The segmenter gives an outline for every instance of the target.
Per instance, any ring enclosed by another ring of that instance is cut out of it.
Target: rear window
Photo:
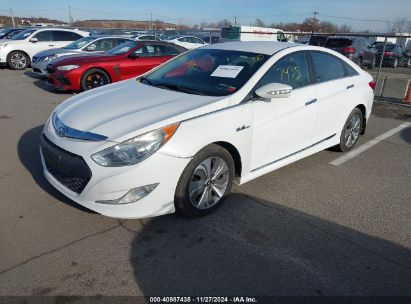
[[[347,47],[352,45],[352,41],[351,39],[343,38],[330,38],[326,41],[325,46],[328,47],[334,48],[343,47]]]

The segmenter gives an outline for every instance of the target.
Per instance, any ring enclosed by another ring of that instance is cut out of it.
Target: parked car
[[[157,36],[153,35],[143,35],[139,34],[132,37],[136,40],[149,40],[153,41],[155,40],[160,41],[160,40]]]
[[[311,35],[309,40],[308,44],[314,46],[324,46],[328,38],[328,36],[324,35]]]
[[[164,39],[164,41],[165,41],[179,45],[187,49],[194,49],[208,44],[199,38],[194,36],[183,36],[177,35],[175,36],[170,36]]]
[[[324,47],[332,49],[342,54],[360,66],[366,66],[371,69],[376,66],[376,56],[377,54],[375,50],[371,45],[368,38],[360,37],[343,37],[328,37],[327,41],[325,42]]]
[[[63,47],[74,41],[89,35],[88,32],[76,30],[55,28],[32,28],[21,32],[10,39],[0,42],[0,64],[6,65],[12,69],[17,70],[26,69],[30,64],[33,56],[38,52],[49,49]]]
[[[160,41],[136,41],[132,40],[124,43],[105,53],[86,56],[73,56],[58,58],[51,61],[47,67],[47,76],[51,84],[57,89],[64,91],[70,91],[89,90],[101,86],[140,75],[161,64],[173,57],[186,51],[186,49],[177,45]]]
[[[145,75],[77,95],[61,103],[52,113],[46,123],[40,140],[41,156],[45,176],[55,188],[75,202],[99,213],[115,218],[144,218],[178,211],[189,216],[202,216],[216,210],[228,195],[233,183],[242,184],[274,170],[332,146],[344,151],[352,149],[365,129],[372,108],[374,83],[372,77],[344,56],[331,50],[292,43],[254,41],[250,42],[231,42],[209,45],[183,54]]]
[[[308,44],[310,40],[310,37],[308,36],[304,37],[302,37],[295,40],[293,41],[296,43],[304,44]]]
[[[287,42],[287,39],[284,34],[283,30],[271,28],[263,27],[245,26],[232,25],[221,28],[221,37],[223,41],[278,41]]]
[[[381,58],[383,58],[382,65],[390,67],[395,68],[399,65],[405,67],[411,67],[411,56],[410,51],[404,51],[400,44],[387,43],[385,47],[384,54],[383,51],[384,47],[384,43],[379,43],[374,45],[377,52],[377,59],[379,64]]]
[[[25,28],[8,28],[0,30],[0,39],[10,39],[14,36],[23,31],[27,29]]]
[[[47,73],[46,69],[51,60],[63,56],[72,55],[102,53],[112,49],[117,46],[123,43],[128,41],[132,41],[132,39],[116,36],[89,36],[80,39],[71,43],[63,48],[59,48],[42,51],[34,55],[32,61],[31,65],[34,72],[45,76]]]

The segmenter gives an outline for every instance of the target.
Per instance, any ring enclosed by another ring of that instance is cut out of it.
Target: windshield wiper
[[[165,84],[158,83],[154,85],[156,87],[182,92],[190,94],[201,95],[206,95],[205,93],[199,90],[194,89],[180,86],[179,85],[171,84]]]
[[[139,82],[149,85],[154,86],[154,83],[152,81],[145,77],[141,77],[139,80],[141,81]]]

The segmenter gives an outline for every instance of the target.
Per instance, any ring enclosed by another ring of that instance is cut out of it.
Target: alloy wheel
[[[93,72],[86,77],[85,84],[88,90],[91,89],[106,85],[107,84],[109,83],[107,76],[100,72]]]
[[[12,55],[10,59],[10,62],[13,67],[17,69],[21,69],[25,68],[27,64],[27,60],[25,56],[20,53],[16,53]]]
[[[350,148],[351,147],[355,144],[359,136],[360,132],[361,124],[361,120],[359,114],[355,113],[351,118],[346,128],[344,136],[345,142],[346,147]]]
[[[219,157],[211,157],[206,159],[198,165],[191,177],[189,184],[189,197],[192,205],[199,209],[208,209],[218,203],[226,191],[229,181],[229,169],[226,161]]]

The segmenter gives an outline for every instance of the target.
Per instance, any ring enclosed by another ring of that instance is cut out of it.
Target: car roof
[[[209,45],[202,47],[202,49],[214,49],[229,50],[238,51],[259,53],[268,55],[272,55],[279,51],[287,48],[299,46],[298,44],[286,42],[264,41],[238,41],[234,42],[230,42],[220,43]]]

